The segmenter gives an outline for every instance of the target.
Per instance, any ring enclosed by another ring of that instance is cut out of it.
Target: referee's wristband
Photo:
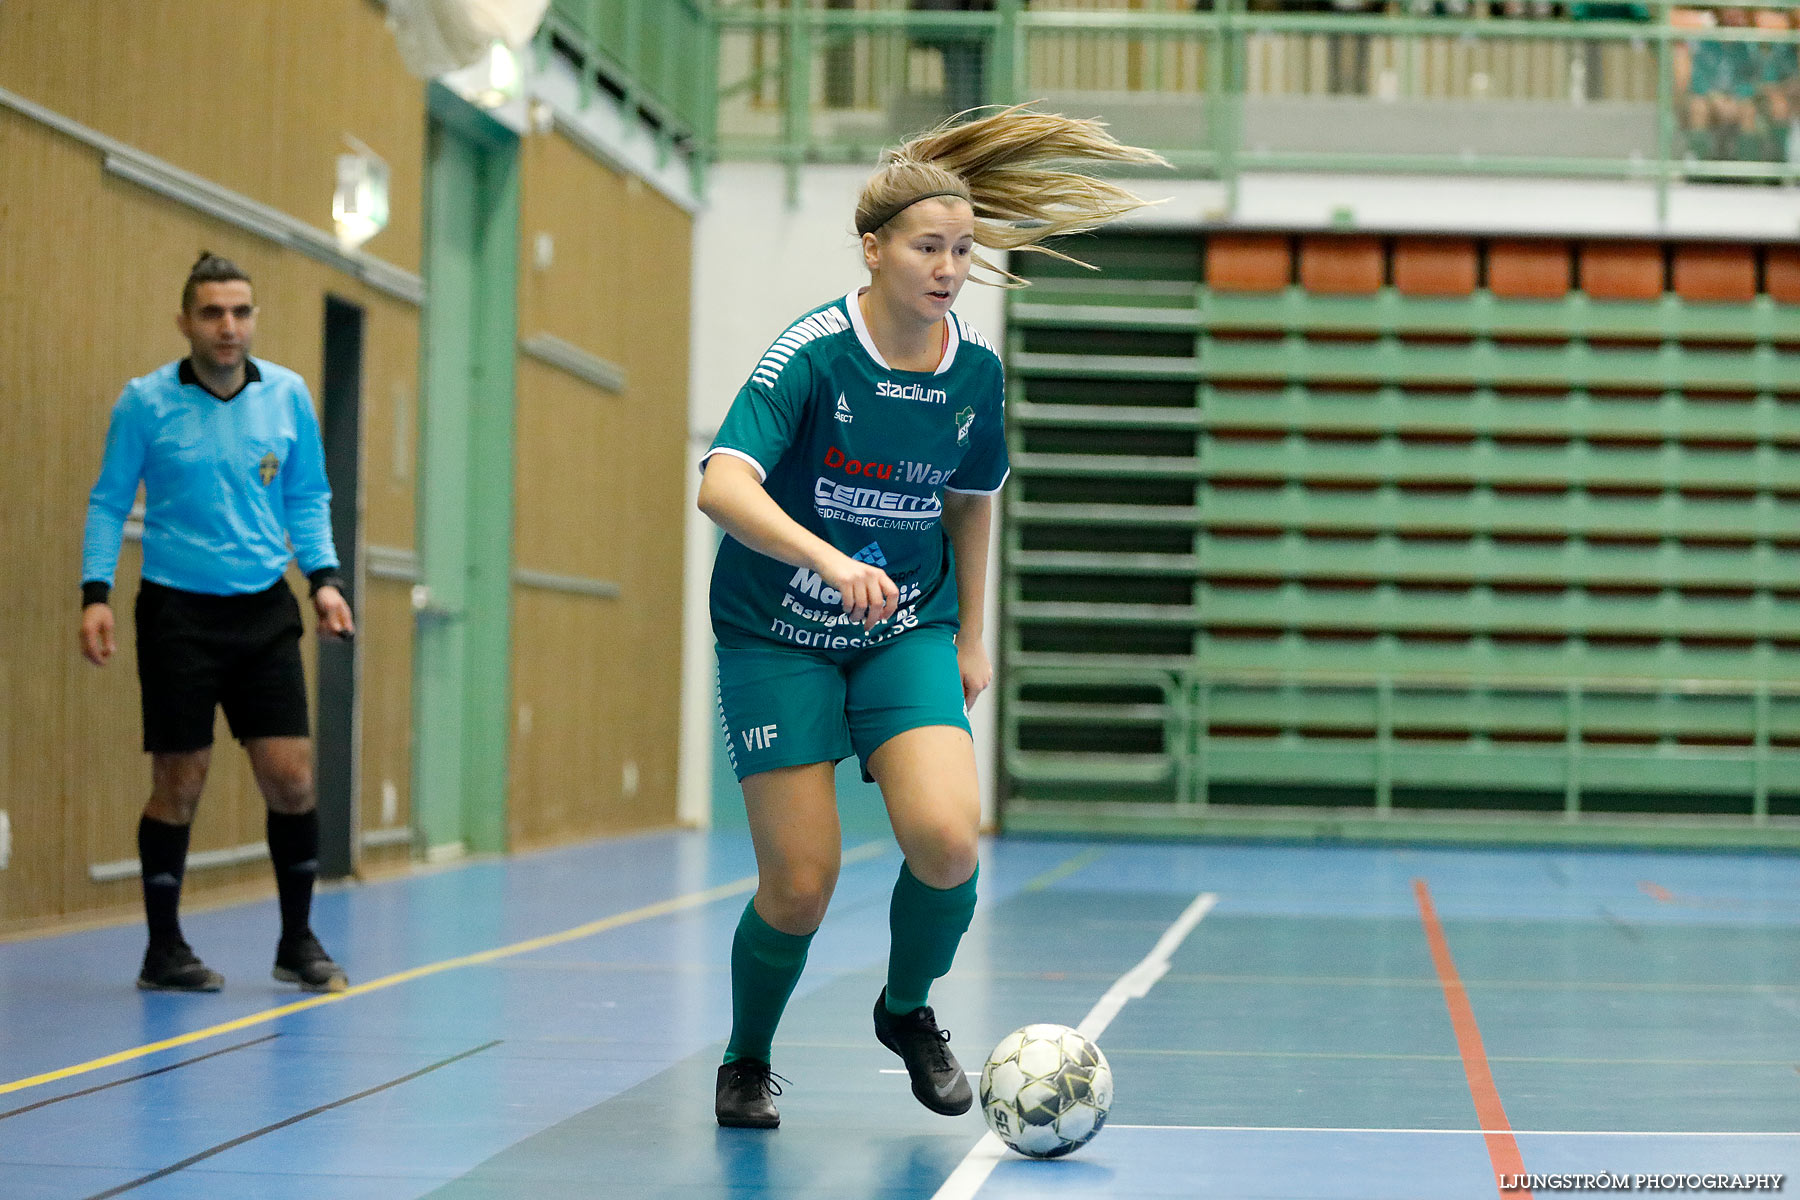
[[[320,589],[328,586],[342,590],[344,586],[344,580],[338,569],[334,567],[324,567],[309,573],[307,577],[310,585],[310,596],[316,596]]]
[[[95,604],[110,604],[111,585],[105,581],[89,580],[81,583],[82,603],[83,608]]]

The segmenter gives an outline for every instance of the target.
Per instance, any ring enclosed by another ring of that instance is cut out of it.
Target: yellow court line
[[[0,1085],[0,1095],[54,1082],[273,1021],[282,1017],[451,970],[479,965],[573,941],[637,922],[695,908],[754,889],[758,878],[754,874],[723,885],[662,901],[554,933],[500,947],[403,970],[366,983],[354,985],[341,992],[322,994],[177,1036]],[[887,843],[870,841],[843,854],[845,865],[879,856],[889,848]]]
[[[1021,891],[1028,892],[1040,891],[1088,866],[1101,857],[1105,851],[1101,849],[1092,849],[1075,855],[1027,883]]]

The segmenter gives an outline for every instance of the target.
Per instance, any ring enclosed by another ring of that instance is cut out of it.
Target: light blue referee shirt
[[[228,401],[204,389],[186,358],[126,384],[113,410],[100,473],[90,495],[83,550],[83,583],[113,583],[124,525],[142,480],[145,491],[143,578],[172,588],[214,595],[254,593],[274,586],[294,557],[306,574],[340,565],[332,541],[321,435],[309,393],[299,374],[275,364],[245,358],[246,385]]]

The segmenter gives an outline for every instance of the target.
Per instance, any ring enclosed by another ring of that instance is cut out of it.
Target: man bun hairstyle
[[[913,204],[930,197],[954,197],[969,201],[976,215],[974,240],[982,247],[1043,253],[1092,269],[1091,265],[1041,243],[1049,239],[1084,232],[1150,204],[1119,185],[1074,169],[1085,164],[1170,165],[1158,153],[1118,142],[1099,120],[1067,118],[1019,104],[963,121],[964,113],[882,154],[881,164],[864,188],[854,215],[858,234],[880,233],[891,220]],[[1025,281],[975,255],[974,263],[1000,278],[986,281],[1008,288],[1027,286]]]
[[[183,287],[181,299],[181,308],[184,313],[191,309],[199,285],[206,283],[240,281],[251,284],[250,277],[231,260],[203,249],[191,268]]]

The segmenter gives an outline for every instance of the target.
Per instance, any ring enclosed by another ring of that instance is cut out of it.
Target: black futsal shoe
[[[278,944],[272,974],[276,981],[298,984],[303,990],[317,992],[341,992],[347,989],[347,977],[342,968],[329,957],[313,934],[309,931],[292,939],[283,938]]]
[[[137,983],[138,988],[145,991],[220,992],[224,982],[222,975],[208,968],[184,941],[152,942],[148,945]]]
[[[913,1094],[924,1106],[942,1115],[961,1115],[971,1108],[973,1096],[966,1074],[949,1048],[950,1032],[939,1029],[932,1009],[927,1005],[899,1015],[888,1012],[885,987],[874,1005],[874,1023],[876,1035],[882,1044],[901,1058],[911,1079]]]
[[[755,1059],[743,1058],[722,1065],[718,1068],[715,1102],[715,1116],[720,1127],[737,1128],[777,1128],[781,1117],[772,1097],[781,1094],[780,1078],[772,1072],[769,1064]]]

